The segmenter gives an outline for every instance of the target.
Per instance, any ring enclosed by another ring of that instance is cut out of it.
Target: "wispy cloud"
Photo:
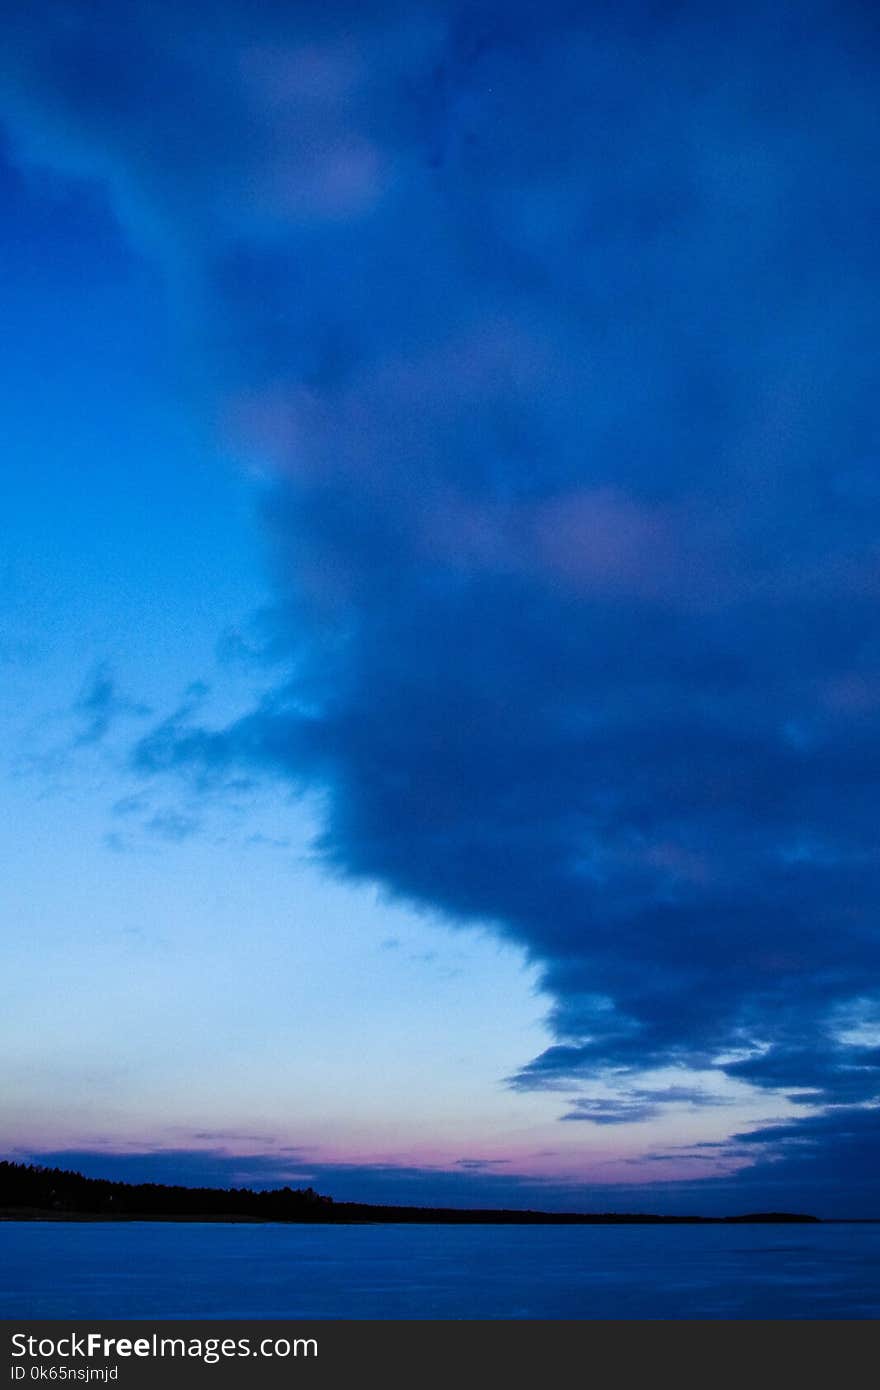
[[[79,725],[79,729],[74,738],[74,746],[80,747],[100,743],[119,721],[132,717],[145,718],[151,713],[150,706],[130,699],[120,692],[117,682],[108,664],[104,663],[93,672],[83,690],[74,703],[72,712]]]

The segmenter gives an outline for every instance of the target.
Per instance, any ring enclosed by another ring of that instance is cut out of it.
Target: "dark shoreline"
[[[113,1223],[138,1222],[167,1223],[339,1225],[409,1224],[460,1225],[675,1225],[745,1225],[838,1224],[808,1214],[758,1213],[724,1217],[612,1213],[552,1213],[526,1210],[384,1207],[334,1202],[331,1214],[323,1216],[255,1216],[232,1213],[140,1213],[136,1211],[121,1213],[0,1208],[0,1221],[34,1222]],[[871,1224],[871,1219],[863,1219],[861,1224]]]
[[[782,1212],[754,1212],[733,1216],[687,1216],[613,1212],[587,1213],[482,1208],[457,1208],[372,1204],[336,1200],[309,1189],[198,1188],[151,1183],[136,1184],[89,1177],[72,1171],[0,1160],[0,1221],[121,1221],[337,1224],[578,1225],[675,1225],[816,1224],[820,1218],[809,1214]]]
[[[689,1226],[790,1225],[879,1225],[880,1217],[869,1218],[859,1217],[820,1218],[809,1214],[761,1214],[727,1217],[704,1217],[613,1214],[605,1215],[489,1211],[472,1214],[466,1210],[444,1209],[441,1216],[428,1209],[412,1209],[412,1214],[392,1216],[382,1213],[365,1216],[348,1216],[340,1213],[331,1220],[317,1221],[307,1218],[259,1217],[230,1214],[142,1214],[136,1213],[112,1215],[107,1213],[33,1211],[0,1208],[0,1225],[6,1222],[29,1223],[77,1223],[106,1224],[145,1223],[157,1224],[340,1225],[432,1224],[437,1225],[650,1225]]]

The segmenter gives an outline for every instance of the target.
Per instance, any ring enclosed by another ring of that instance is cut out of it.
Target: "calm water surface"
[[[692,1227],[320,1226],[183,1223],[4,1223],[0,1223],[0,1317],[85,1318],[502,1318],[880,1318],[880,1225]]]

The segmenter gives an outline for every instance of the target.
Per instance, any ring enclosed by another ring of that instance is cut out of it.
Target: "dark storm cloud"
[[[775,1125],[734,1136],[740,1152],[749,1162],[730,1183],[718,1186],[741,1194],[743,1201],[778,1207],[788,1205],[831,1215],[880,1217],[876,1164],[880,1153],[880,1109],[875,1106],[839,1106],[785,1125]]]
[[[138,768],[221,779],[257,768],[324,793],[323,856],[335,870],[440,909],[456,922],[490,922],[541,966],[557,1043],[520,1071],[516,1085],[565,1087],[613,1071],[637,1115],[639,1074],[651,1066],[717,1067],[756,1085],[847,1103],[877,1094],[876,1049],[851,1035],[877,995],[880,753],[880,396],[876,352],[878,107],[876,18],[864,4],[744,5],[729,13],[692,5],[573,6],[483,4],[218,7],[208,28],[191,5],[158,23],[151,6],[58,5],[19,19],[18,65],[8,75],[9,123],[23,156],[104,177],[131,235],[161,256],[204,336],[204,408],[215,412],[230,450],[272,472],[266,505],[279,591],[272,655],[286,652],[290,675],[247,717],[226,728],[205,728],[194,710],[178,712],[138,745]]]

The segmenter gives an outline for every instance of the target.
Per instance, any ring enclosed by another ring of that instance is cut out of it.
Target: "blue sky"
[[[268,1182],[305,1175],[338,1196],[728,1210],[779,1204],[876,1214],[880,1017],[877,981],[880,439],[874,326],[878,286],[876,20],[862,4],[740,7],[515,5],[219,6],[214,10],[58,2],[16,19],[0,68],[0,303],[5,331],[2,586],[4,954],[4,1148],[96,1171]]]

